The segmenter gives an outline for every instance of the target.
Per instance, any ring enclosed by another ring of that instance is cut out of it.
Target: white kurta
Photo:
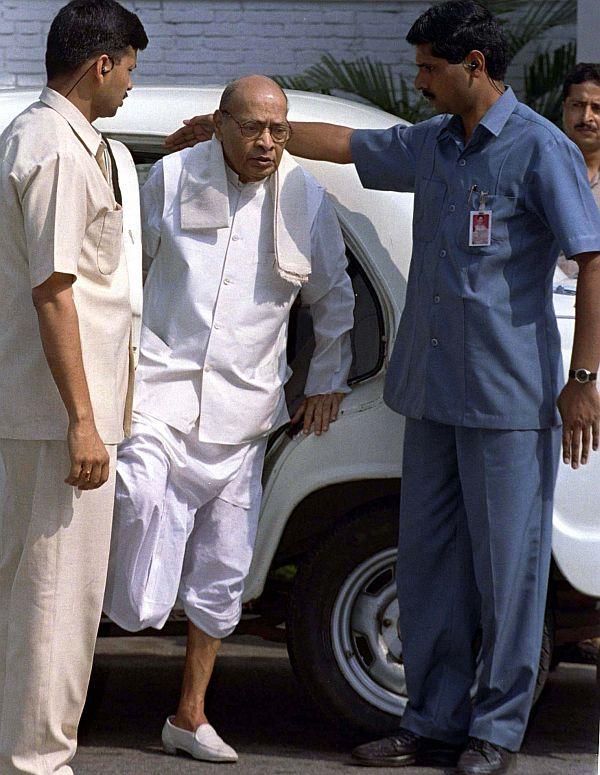
[[[152,262],[145,287],[141,353],[136,379],[135,409],[188,434],[196,424],[201,441],[236,444],[262,437],[289,420],[282,387],[290,374],[285,358],[289,313],[299,288],[279,278],[274,266],[273,204],[270,181],[242,185],[230,170],[228,176],[229,219],[225,228],[182,228],[182,219],[193,201],[182,201],[180,190],[182,175],[199,177],[203,165],[209,162],[206,143],[164,158],[154,166],[142,191],[144,251]],[[310,234],[312,273],[301,291],[303,303],[310,305],[316,344],[306,384],[306,395],[348,390],[346,382],[351,362],[350,332],[353,322],[354,293],[346,269],[345,247],[335,213],[324,192],[314,179],[298,167],[305,180],[306,209]]]

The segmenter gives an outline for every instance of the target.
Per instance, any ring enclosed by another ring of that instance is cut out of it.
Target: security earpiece
[[[106,73],[110,72],[108,68],[104,67],[102,67],[101,70],[101,74],[108,74]]]
[[[468,64],[468,68],[470,71],[474,71],[478,68],[478,64],[477,61],[473,60]]]

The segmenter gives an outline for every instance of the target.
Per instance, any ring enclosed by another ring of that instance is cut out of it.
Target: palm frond
[[[319,62],[307,68],[301,75],[292,77],[274,76],[275,80],[284,88],[291,88],[328,94],[339,92],[356,95],[362,99],[390,113],[404,118],[410,121],[417,121],[432,114],[428,106],[418,95],[412,92],[403,77],[395,78],[391,66],[364,57],[353,61],[338,61],[330,55],[325,54]]]
[[[576,21],[576,0],[566,0],[556,3],[551,0],[547,0],[538,4],[529,4],[525,13],[519,20],[518,25],[508,31],[509,55],[511,59],[530,42],[541,37],[548,31],[556,27]]]
[[[559,123],[562,109],[562,85],[566,75],[576,62],[576,46],[573,41],[550,52],[540,52],[525,70],[525,100],[527,104],[539,113],[555,123]]]
[[[511,59],[531,41],[539,38],[548,31],[558,26],[575,23],[577,14],[577,0],[540,0],[540,2],[525,2],[521,0],[481,0],[486,7],[501,19],[504,25],[504,30],[508,40],[509,50],[509,59]],[[513,18],[517,13],[517,20]]]

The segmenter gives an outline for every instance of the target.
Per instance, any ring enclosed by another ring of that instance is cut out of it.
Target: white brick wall
[[[430,4],[429,0],[308,0],[297,2],[290,0],[126,0],[123,4],[138,13],[150,38],[148,49],[141,53],[135,79],[136,83],[223,83],[237,76],[254,72],[285,75],[298,74],[326,53],[342,58],[352,59],[366,55],[392,65],[396,71],[410,78],[414,72],[412,48],[403,40],[410,24]],[[65,0],[0,0],[0,86],[18,86],[41,85],[45,78],[43,64],[46,34],[51,20]],[[519,85],[520,67],[511,80]]]
[[[587,62],[594,61],[598,61],[599,57],[598,48],[598,42],[600,39],[600,15],[597,0],[579,0],[578,5],[578,21],[577,30],[578,60]]]

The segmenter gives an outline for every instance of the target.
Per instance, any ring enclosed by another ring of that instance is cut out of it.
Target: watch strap
[[[597,377],[597,372],[595,373],[590,372],[586,369],[581,368],[577,369],[573,369],[569,370],[569,378],[577,381],[583,384],[587,382],[591,382],[596,381]]]

